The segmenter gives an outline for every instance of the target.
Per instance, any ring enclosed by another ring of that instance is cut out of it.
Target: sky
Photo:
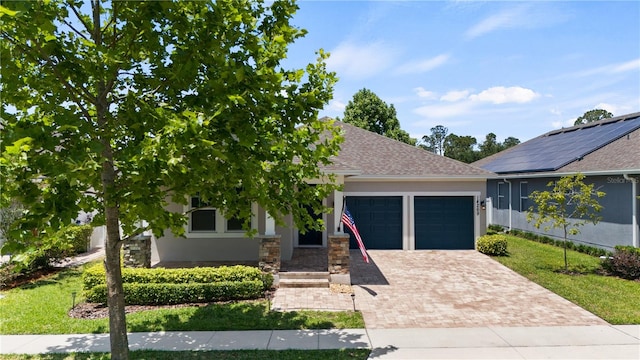
[[[428,133],[433,126],[444,125],[452,134],[475,136],[479,143],[492,131],[500,142],[510,135],[524,141],[558,128],[571,126],[577,117],[589,110],[599,108],[607,110],[618,116],[640,111],[640,1],[538,1],[532,2],[498,1],[317,1],[303,0],[298,3],[300,8],[293,18],[293,24],[309,32],[290,47],[287,65],[300,67],[315,60],[315,51],[321,48],[331,53],[327,63],[328,69],[337,73],[339,80],[334,89],[334,98],[319,115],[342,118],[345,107],[359,89],[367,88],[396,108],[401,127],[417,139]]]

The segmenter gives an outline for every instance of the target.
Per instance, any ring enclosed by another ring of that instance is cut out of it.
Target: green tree
[[[567,236],[580,234],[579,228],[589,222],[595,224],[601,219],[598,215],[602,208],[597,199],[604,197],[605,193],[594,188],[594,184],[584,184],[584,174],[579,174],[562,177],[557,182],[549,182],[547,186],[552,189],[545,191],[534,191],[528,197],[535,203],[530,208],[527,214],[527,222],[533,222],[536,228],[544,227],[547,231],[553,228],[563,229],[564,258],[565,271],[568,271],[567,250]]]
[[[442,125],[438,125],[430,129],[432,134],[428,135],[424,135],[422,138],[421,144],[420,146],[426,150],[433,152],[442,156],[445,151],[445,140],[448,133],[448,129]]]
[[[613,115],[611,112],[601,109],[594,109],[586,112],[575,120],[574,125],[579,125],[593,122],[613,117]]]
[[[479,153],[475,149],[477,142],[476,138],[471,136],[460,136],[453,134],[449,134],[446,138],[444,144],[444,156],[467,163],[471,163],[479,159]]]
[[[504,150],[517,145],[520,144],[520,140],[514,137],[507,137],[502,144],[502,146],[503,150]]]
[[[282,224],[282,216],[291,213],[298,228],[320,227],[305,210],[306,205],[322,211],[316,200],[325,197],[335,188],[331,180],[315,187],[306,185],[307,180],[326,176],[317,168],[339,152],[340,132],[330,121],[318,121],[317,114],[331,98],[336,75],[325,70],[326,54],[320,49],[317,60],[302,69],[287,69],[282,66],[289,45],[307,33],[289,23],[298,6],[291,1],[203,1],[181,2],[158,1],[130,2],[103,0],[55,0],[45,1],[4,2],[0,9],[2,97],[0,179],[4,198],[15,198],[26,207],[15,235],[24,236],[33,229],[50,233],[71,222],[80,211],[97,212],[91,225],[106,225],[105,259],[112,359],[128,359],[128,346],[121,274],[120,251],[123,241],[150,228],[159,237],[166,228],[181,236],[188,215],[167,209],[169,201],[186,205],[189,196],[198,193],[206,202],[230,216],[242,219],[245,229],[250,232],[251,203],[257,203]],[[150,225],[138,228],[143,219]]]
[[[388,105],[373,92],[365,88],[363,88],[356,93],[346,106],[343,119],[338,119],[344,122],[379,134],[411,145],[415,145],[416,141],[405,131],[401,129],[394,105]]]
[[[495,133],[490,133],[486,135],[484,142],[479,145],[480,153],[480,158],[484,158],[497,153],[503,150],[502,144],[497,141],[497,137]]]

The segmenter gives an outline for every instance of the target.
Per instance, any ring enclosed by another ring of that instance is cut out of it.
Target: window
[[[507,187],[508,185],[504,182],[499,182],[498,185],[497,193],[498,199],[498,209],[508,209],[507,196],[506,198],[507,191]]]
[[[520,211],[527,211],[529,206],[528,201],[528,193],[529,195],[528,188],[528,182],[524,181],[523,181],[521,182],[520,183]]]
[[[191,197],[190,205],[189,209],[199,208],[190,213],[187,236],[196,237],[211,237],[213,232],[216,237],[221,236],[242,236],[244,233],[243,222],[240,218],[232,217],[228,219],[224,218],[223,214],[215,208],[209,207],[207,203],[203,201],[197,195]],[[255,223],[253,219],[251,223]]]

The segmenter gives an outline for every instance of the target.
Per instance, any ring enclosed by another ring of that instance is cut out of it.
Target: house
[[[501,225],[510,229],[517,229],[562,238],[561,230],[537,229],[526,220],[526,212],[533,203],[527,198],[531,191],[548,189],[546,184],[563,176],[581,173],[587,176],[586,182],[605,192],[606,196],[598,201],[605,207],[600,214],[602,218],[598,225],[588,224],[582,227],[580,235],[569,237],[572,241],[611,250],[616,245],[631,245],[639,248],[639,231],[638,216],[640,205],[639,195],[640,163],[640,112],[552,131],[499,153],[478,161],[474,165],[496,173],[495,177],[487,181],[487,192],[492,204],[488,212],[488,223]]]
[[[333,207],[333,212],[320,215],[326,225],[325,231],[313,231],[302,234],[294,226],[291,217],[285,218],[286,226],[276,226],[272,218],[256,205],[253,209],[253,225],[259,234],[276,234],[280,236],[281,260],[289,260],[295,247],[327,247],[328,236],[338,231],[344,200],[368,249],[474,249],[476,239],[483,234],[486,227],[483,206],[486,195],[486,178],[493,176],[491,172],[425,151],[421,149],[342,122],[335,122],[342,129],[345,140],[338,155],[324,171],[335,174],[337,183],[342,184],[343,189],[322,200],[325,206]],[[152,262],[163,261],[257,261],[259,245],[257,239],[247,238],[237,222],[223,218],[221,214],[215,214],[215,224],[208,224],[199,218],[198,210],[191,214],[185,238],[177,237],[167,231],[162,238],[152,239]],[[172,204],[170,210],[183,211],[182,205]]]

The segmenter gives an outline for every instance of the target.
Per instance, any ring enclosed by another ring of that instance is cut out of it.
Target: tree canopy
[[[448,132],[448,128],[441,125],[436,126],[431,128],[431,135],[424,135],[421,140],[421,145],[424,149],[435,153],[443,156],[445,145],[445,141],[447,137]]]
[[[307,187],[307,180],[324,177],[317,164],[327,164],[338,151],[342,137],[330,121],[318,121],[317,114],[331,98],[336,76],[325,69],[326,54],[320,49],[316,60],[302,69],[287,69],[282,66],[289,45],[307,33],[289,23],[297,7],[292,1],[278,0],[265,4],[261,1],[126,2],[103,0],[38,1],[4,2],[0,8],[2,99],[0,178],[4,205],[13,198],[25,207],[15,235],[26,240],[34,232],[50,232],[73,221],[80,211],[96,214],[91,225],[106,225],[107,237],[105,247],[112,359],[127,359],[128,349],[120,268],[121,242],[150,228],[159,237],[167,229],[183,235],[187,213],[170,211],[167,206],[170,202],[186,205],[190,195],[196,194],[225,214],[242,219],[246,230],[250,232],[251,204],[255,202],[280,222],[283,214],[292,214],[298,228],[321,227],[309,215],[304,206],[318,207],[316,199],[325,197],[336,187],[329,183]],[[143,220],[149,225],[140,229]]]
[[[575,120],[574,125],[579,125],[597,121],[613,117],[613,115],[611,112],[601,109],[594,109],[586,112]]]
[[[471,163],[519,144],[520,140],[514,137],[508,137],[501,143],[497,141],[497,136],[493,133],[487,134],[484,142],[478,144],[476,138],[471,136],[460,136],[452,133],[448,134],[448,129],[442,125],[438,125],[430,129],[432,134],[423,136],[419,145],[423,149],[460,161],[467,163]]]
[[[394,105],[388,105],[373,92],[365,88],[363,88],[356,93],[346,106],[343,119],[338,119],[347,123],[408,144],[414,145],[416,140],[411,138],[407,132],[401,129]]]

